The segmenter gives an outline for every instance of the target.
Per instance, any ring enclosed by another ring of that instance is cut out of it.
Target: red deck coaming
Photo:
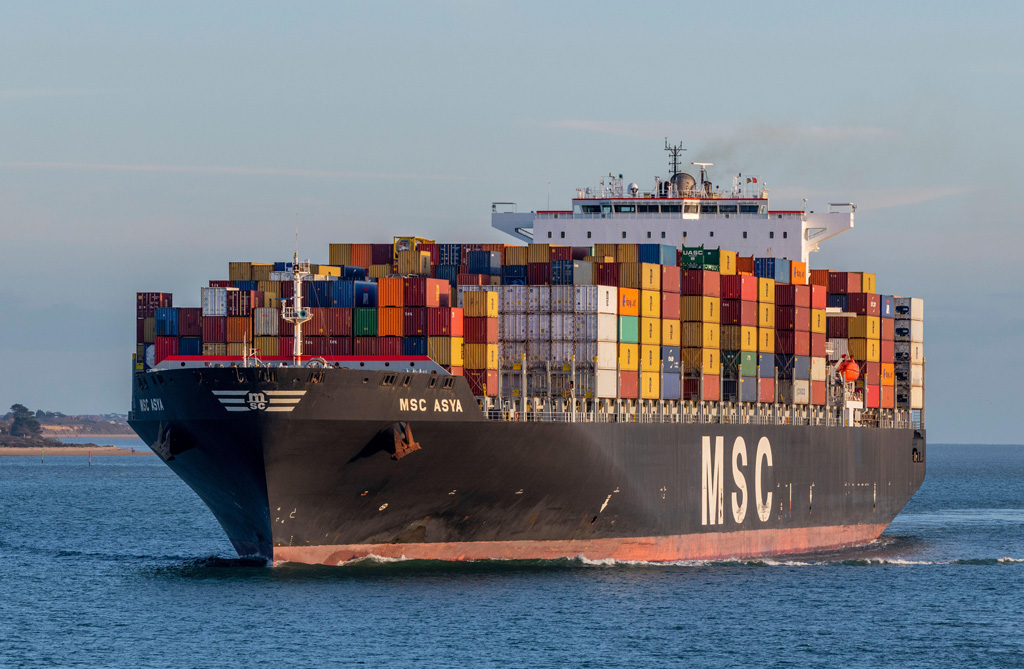
[[[867,543],[877,538],[887,528],[886,524],[797,528],[781,530],[755,530],[666,536],[553,541],[504,541],[367,544],[309,546],[274,546],[274,563],[290,562],[310,564],[337,565],[357,559],[371,557],[456,561],[494,559],[498,560],[553,559],[582,557],[592,560],[605,560],[663,562],[687,560],[721,560],[805,553],[842,548]]]

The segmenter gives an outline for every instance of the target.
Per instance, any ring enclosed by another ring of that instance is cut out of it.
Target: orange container
[[[245,341],[252,342],[252,338],[251,317],[227,317],[227,341],[232,343],[245,342]]]
[[[790,284],[799,285],[807,285],[807,268],[806,263],[798,261],[790,261],[789,282]]]
[[[404,307],[404,283],[402,278],[381,278],[377,280],[378,288],[378,307]]]
[[[352,244],[350,248],[350,265],[355,266],[369,268],[372,263],[372,245],[368,244]]]
[[[753,275],[754,271],[754,257],[753,255],[749,257],[738,256],[736,259],[736,274],[744,274]]]
[[[377,309],[378,315],[378,336],[393,336],[402,337],[403,331],[404,309],[395,307],[385,307]]]
[[[625,316],[639,316],[640,307],[639,298],[640,290],[633,288],[620,288],[618,290],[618,314]]]
[[[824,270],[810,270],[808,273],[808,283],[811,285],[816,285],[828,288],[828,280],[830,271],[826,269]]]

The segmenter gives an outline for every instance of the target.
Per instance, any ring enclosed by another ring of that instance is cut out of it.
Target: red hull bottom
[[[591,560],[604,560],[661,562],[699,560],[721,560],[814,552],[865,544],[877,538],[887,528],[886,524],[858,525],[707,533],[653,537],[612,538],[590,540],[512,541],[364,544],[306,546],[274,546],[274,563],[292,562],[310,564],[339,565],[357,559],[371,557],[454,561],[477,560],[545,560],[582,557]]]

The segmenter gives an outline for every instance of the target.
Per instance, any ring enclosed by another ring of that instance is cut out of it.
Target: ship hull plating
[[[215,370],[162,372],[160,380],[136,381],[132,423],[137,432],[210,507],[240,555],[259,554],[273,561],[336,564],[371,555],[420,559],[548,559],[568,557],[654,561],[721,559],[801,553],[867,543],[880,534],[921,485],[925,474],[925,438],[919,430],[783,425],[581,422],[508,422],[485,419],[461,377],[444,388],[445,377],[337,370],[324,371]]]

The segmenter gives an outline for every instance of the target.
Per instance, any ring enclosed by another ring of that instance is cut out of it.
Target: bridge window
[[[788,238],[788,232],[784,231],[783,234],[783,239]]]
[[[747,231],[744,231],[742,235],[743,237],[743,239],[747,239],[748,235]]]
[[[560,237],[564,239],[565,237],[565,232],[563,231],[560,232]]]
[[[747,214],[755,214],[759,213],[759,209],[758,205],[746,204],[740,204],[739,207],[739,212]]]
[[[733,214],[737,213],[737,205],[719,205],[719,213],[726,213]]]
[[[626,231],[623,231],[622,234],[622,238],[625,239],[627,235]]]
[[[705,204],[700,206],[700,212],[703,214],[718,214],[718,204]]]
[[[588,239],[592,238],[592,233],[591,231],[587,231],[587,237]]]
[[[552,233],[553,232],[549,231],[547,233],[547,238],[552,238]]]
[[[616,213],[635,213],[635,205],[614,205],[614,209]]]
[[[638,213],[659,213],[659,205],[655,204],[642,204],[637,206]]]
[[[684,205],[683,212],[687,214],[697,214],[699,211],[699,206],[695,203],[688,203]]]
[[[714,231],[710,231],[709,235],[710,237],[714,237]]]
[[[667,205],[662,205],[661,209],[662,213],[681,213],[681,206],[677,204],[665,204]]]
[[[770,231],[769,237],[773,239],[774,237],[774,231]]]
[[[602,203],[601,208],[602,213],[611,213],[612,211],[612,206],[609,204],[603,204]]]
[[[600,205],[582,205],[582,213],[587,214],[596,214],[601,213],[601,209]]]
[[[666,232],[664,231],[661,232],[661,237],[662,239],[666,238]]]
[[[652,234],[649,230],[646,234],[646,235],[649,240],[652,236]]]

